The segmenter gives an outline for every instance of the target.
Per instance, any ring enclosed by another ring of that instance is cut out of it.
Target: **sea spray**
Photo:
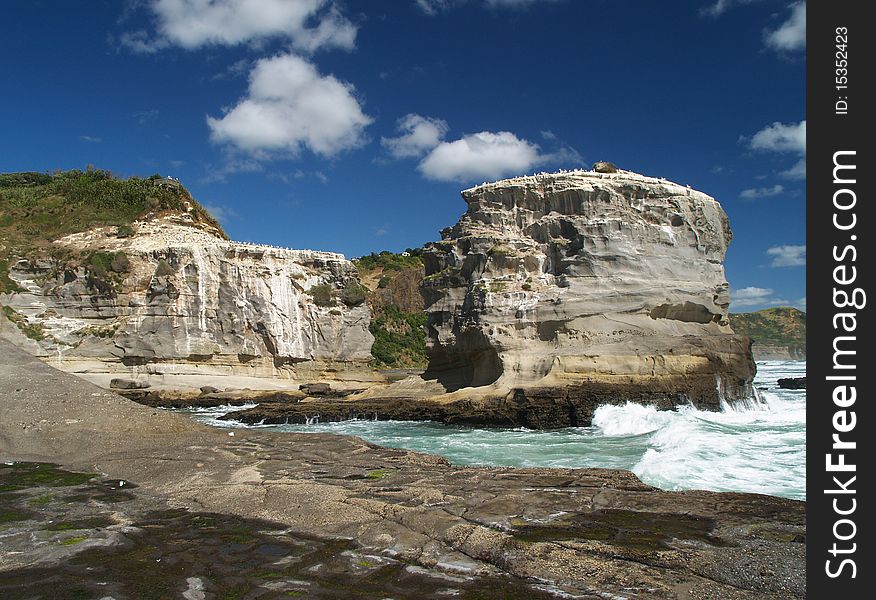
[[[759,399],[747,403],[729,403],[722,412],[702,411],[687,405],[672,411],[659,411],[652,407],[631,403],[597,408],[591,426],[544,431],[522,429],[477,429],[447,426],[436,423],[362,420],[308,425],[274,425],[261,427],[282,431],[327,432],[358,436],[376,444],[416,450],[444,456],[456,464],[473,465],[539,466],[567,468],[592,467],[631,469],[645,482],[667,490],[700,489],[755,492],[801,499],[805,498],[805,390],[779,390],[776,379],[805,375],[805,362],[759,362],[755,388],[759,388]],[[226,428],[235,422],[217,421],[217,417],[239,407],[188,410],[199,420]]]

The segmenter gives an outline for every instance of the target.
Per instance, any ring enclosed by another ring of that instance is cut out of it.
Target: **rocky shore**
[[[593,469],[575,470],[453,467],[440,457],[378,447],[352,437],[211,429],[179,416],[132,402],[52,368],[0,339],[0,459],[59,464],[58,479],[31,477],[33,465],[7,464],[0,472],[5,535],[16,546],[0,547],[0,589],[5,597],[34,597],[80,586],[87,597],[96,572],[112,597],[137,597],[137,589],[161,589],[188,597],[289,597],[339,598],[354,587],[365,598],[401,597],[534,598],[565,594],[581,598],[678,599],[785,599],[805,597],[805,504],[800,502],[751,494],[661,491],[644,484],[629,472]],[[235,559],[223,566],[215,563],[230,547],[248,567],[234,578]],[[66,473],[91,473],[65,487]],[[138,486],[119,501],[121,482]],[[52,525],[66,521],[72,534]],[[206,558],[203,548],[219,548]]]

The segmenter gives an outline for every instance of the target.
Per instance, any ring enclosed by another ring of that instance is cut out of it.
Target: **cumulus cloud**
[[[465,4],[467,0],[415,0],[415,4],[426,14],[431,16]],[[494,9],[520,9],[528,7],[538,2],[556,2],[561,0],[482,0],[482,5],[487,8]]]
[[[466,0],[415,0],[416,5],[426,14],[432,16],[464,3]]]
[[[777,184],[771,187],[753,188],[746,189],[741,192],[739,197],[743,199],[753,199],[776,196],[782,194],[785,190],[782,185]]]
[[[772,258],[770,266],[775,267],[788,267],[805,266],[806,262],[806,245],[783,245],[769,248],[766,254]]]
[[[779,175],[785,178],[795,180],[803,180],[806,176],[806,159],[804,158],[798,161],[790,168],[779,173]]]
[[[751,4],[760,0],[716,0],[715,2],[701,9],[700,14],[705,16],[718,17],[732,8],[741,5]]]
[[[330,0],[151,0],[148,6],[155,20],[155,33],[140,31],[126,33],[121,38],[121,43],[136,52],[150,53],[172,46],[193,49],[209,46],[232,46],[271,39],[283,39],[298,51],[311,52],[326,48],[352,49],[355,45],[357,29],[337,8]]]
[[[797,51],[805,49],[806,35],[806,2],[796,2],[790,6],[790,16],[777,29],[766,31],[764,35],[765,42],[767,46],[777,51],[782,52]]]
[[[239,216],[234,209],[226,206],[213,204],[203,204],[204,208],[215,218],[219,221],[224,224]]]
[[[426,117],[411,113],[399,119],[397,128],[401,135],[391,138],[381,137],[381,143],[394,158],[400,159],[405,158],[420,157],[440,144],[443,140],[448,130],[448,124],[441,119]]]
[[[747,141],[751,149],[760,151],[783,152],[792,152],[805,155],[806,149],[806,119],[796,123],[787,123],[775,122],[765,127],[756,133]]]
[[[552,1],[558,1],[556,0],[485,0],[485,6],[492,8],[510,8],[514,9],[527,7],[537,2]]]
[[[258,61],[250,74],[248,94],[221,117],[207,117],[211,140],[262,157],[278,153],[293,157],[305,148],[322,156],[329,157],[364,144],[364,129],[374,120],[364,113],[355,95],[353,86],[328,75],[321,75],[310,62],[291,54],[284,54]]]
[[[752,286],[730,291],[731,305],[739,307],[760,306],[769,306],[786,305],[790,303],[787,300],[774,297],[774,290],[769,288],[763,288]]]
[[[572,166],[581,164],[584,160],[577,151],[561,142],[553,132],[541,131],[542,137],[556,149],[547,153],[537,144],[521,138],[508,131],[491,132],[487,131],[465,135],[453,141],[444,140],[450,128],[444,120],[411,113],[399,119],[397,129],[400,134],[396,137],[381,138],[381,143],[394,159],[421,158],[417,168],[424,177],[434,180],[464,182],[480,179],[485,180],[497,179],[509,175],[522,174],[539,165],[550,163]]]
[[[546,157],[541,154],[539,146],[506,131],[494,133],[486,131],[467,135],[460,139],[450,142],[442,142],[431,151],[418,166],[421,173],[429,179],[445,181],[468,181],[478,179],[497,179],[507,175],[523,173],[546,161]]]

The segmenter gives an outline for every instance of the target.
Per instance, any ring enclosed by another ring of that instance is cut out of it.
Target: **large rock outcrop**
[[[729,295],[722,262],[732,236],[726,214],[716,200],[689,187],[624,171],[612,173],[573,171],[516,178],[477,186],[461,193],[469,208],[457,224],[442,231],[442,241],[427,245],[423,257],[427,271],[422,289],[426,305],[429,367],[425,378],[438,380],[448,391],[483,386],[503,402],[529,407],[561,398],[571,415],[565,424],[586,424],[590,417],[574,412],[606,402],[634,400],[668,408],[688,401],[705,408],[718,408],[723,401],[749,397],[755,368],[748,338],[734,335],[728,324]]]
[[[118,273],[95,274],[98,270],[86,263],[74,268],[62,259],[20,260],[10,268],[10,276],[23,291],[4,297],[5,312],[13,316],[30,336],[29,348],[65,370],[86,374],[127,372],[135,375],[196,376],[222,375],[283,378],[343,378],[366,374],[373,338],[368,329],[371,314],[360,291],[356,268],[340,254],[230,242],[178,215],[135,222],[131,237],[118,238],[116,228],[106,227],[67,236],[53,243],[56,256],[125,256]]]

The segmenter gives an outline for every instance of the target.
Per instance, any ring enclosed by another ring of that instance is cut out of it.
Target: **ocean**
[[[522,429],[483,429],[447,426],[431,422],[393,421],[352,421],[303,425],[252,426],[282,431],[319,432],[354,435],[383,446],[403,448],[444,456],[456,465],[536,466],[569,468],[598,467],[626,469],[635,473],[646,483],[667,490],[703,489],[717,491],[752,492],[805,500],[805,422],[806,390],[780,390],[775,383],[778,378],[805,376],[805,362],[793,361],[759,361],[755,384],[759,397],[752,401],[725,406],[722,412],[701,411],[689,406],[666,412],[631,403],[597,408],[592,426],[545,431]],[[247,426],[217,419],[221,415],[241,407],[179,410],[202,422],[220,427]]]

